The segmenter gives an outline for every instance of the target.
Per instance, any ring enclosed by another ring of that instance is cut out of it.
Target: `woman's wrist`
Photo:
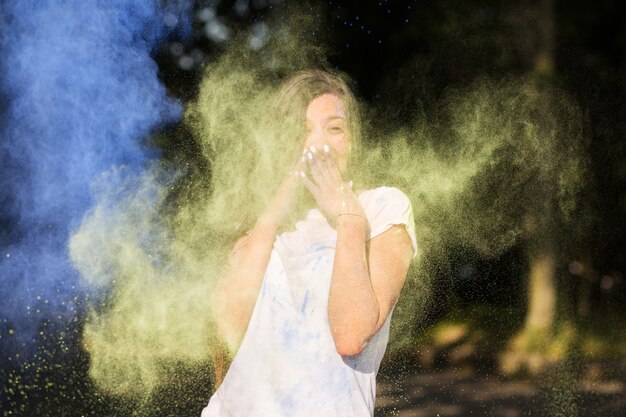
[[[366,235],[369,230],[369,223],[366,217],[362,215],[354,213],[345,213],[337,215],[335,219],[335,223],[337,230],[347,227],[353,228],[357,227],[362,228]]]
[[[369,230],[369,222],[361,205],[355,195],[356,198],[344,200],[339,211],[335,216],[334,221],[337,228],[338,229],[345,227],[362,227],[365,233],[367,234]]]
[[[364,217],[363,209],[357,195],[355,193],[351,188],[351,181],[336,188],[338,204],[335,209],[336,210],[335,217],[345,214],[352,215],[350,214],[361,215]]]
[[[264,213],[259,216],[253,230],[260,230],[270,232],[275,234],[279,226],[279,221],[270,213]]]

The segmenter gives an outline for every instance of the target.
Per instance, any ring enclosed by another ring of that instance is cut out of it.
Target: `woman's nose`
[[[326,136],[321,132],[311,132],[307,137],[307,141],[306,139],[305,146],[308,147],[315,146],[317,150],[322,149],[322,148],[326,143],[327,145]]]

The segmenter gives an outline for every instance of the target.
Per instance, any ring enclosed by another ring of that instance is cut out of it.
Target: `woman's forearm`
[[[347,215],[338,217],[336,222],[337,232],[336,250],[328,302],[328,317],[331,330],[338,353],[345,355],[359,354],[375,331],[379,317],[379,308],[369,275],[366,246],[368,222],[360,216]]]
[[[269,260],[276,234],[277,227],[274,221],[262,216],[257,222],[251,233],[238,241],[229,260],[229,264],[218,279],[211,297],[211,307],[218,330],[222,338],[232,350],[236,350],[247,328],[263,279]]]

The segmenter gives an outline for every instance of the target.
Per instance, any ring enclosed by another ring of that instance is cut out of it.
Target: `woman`
[[[279,97],[284,110],[306,125],[306,133],[301,145],[303,153],[291,174],[285,178],[269,206],[258,219],[253,229],[234,245],[227,270],[218,281],[211,301],[220,334],[236,355],[223,381],[202,413],[202,417],[372,416],[374,408],[376,374],[387,344],[391,314],[404,282],[410,261],[416,252],[413,218],[409,199],[397,188],[381,187],[356,193],[347,178],[359,134],[358,111],[355,99],[347,86],[340,78],[319,70],[298,72],[283,84]],[[290,230],[283,225],[303,200],[297,192],[303,186],[314,204]]]

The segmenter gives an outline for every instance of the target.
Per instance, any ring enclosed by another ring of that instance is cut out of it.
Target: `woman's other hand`
[[[299,177],[299,173],[303,170],[305,166],[301,159],[292,168],[288,175],[282,181],[269,205],[260,216],[258,221],[263,223],[271,225],[277,229],[285,220],[295,205],[297,198],[297,192],[300,185]]]

